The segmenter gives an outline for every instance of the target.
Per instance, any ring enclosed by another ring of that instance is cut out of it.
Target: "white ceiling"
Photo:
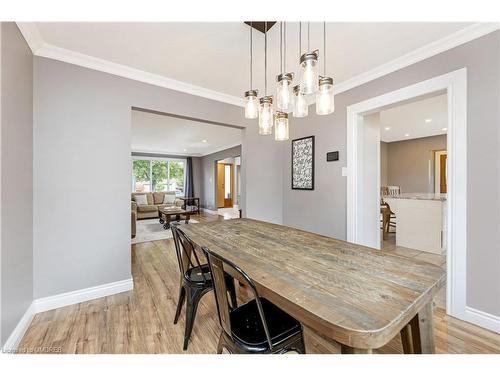
[[[435,96],[393,107],[380,112],[380,130],[381,140],[385,142],[391,142],[444,134],[448,132],[442,128],[447,128],[447,94],[442,94]]]
[[[188,120],[140,111],[132,110],[132,143],[131,147],[133,152],[141,152],[193,156],[202,156],[241,144],[241,130],[229,127]]]
[[[49,57],[61,56],[61,48],[176,80],[240,98],[249,87],[249,27],[241,22],[226,22],[226,23],[95,23],[95,22],[74,22],[74,23],[30,23],[29,30],[23,33],[41,39],[29,44],[56,46],[40,54]],[[468,23],[327,23],[327,75],[333,75],[336,84],[348,82],[361,74],[394,61],[402,56],[440,40],[446,39],[471,25]],[[279,69],[278,52],[279,26],[276,25],[268,33],[268,80],[270,93],[274,85],[273,82]],[[297,72],[299,50],[298,52],[298,23],[287,23],[287,69]],[[254,34],[254,86],[263,92],[263,34],[256,32]],[[311,23],[311,49],[319,48],[322,55],[323,35],[321,23]],[[305,35],[306,25],[303,23],[303,50],[307,40]],[[81,56],[73,56],[69,60],[79,60]],[[22,30],[29,29],[20,24]],[[436,52],[435,47],[428,50]]]

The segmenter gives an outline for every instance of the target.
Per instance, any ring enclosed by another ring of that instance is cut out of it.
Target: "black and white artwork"
[[[293,140],[292,141],[292,189],[307,190],[314,190],[314,136],[311,136]]]

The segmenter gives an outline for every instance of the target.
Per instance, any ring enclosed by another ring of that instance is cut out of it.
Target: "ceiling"
[[[208,22],[188,23],[176,22],[154,23],[107,22],[103,23],[89,22],[18,23],[35,54],[92,67],[109,62],[195,86],[187,89],[194,94],[209,97],[214,93],[203,94],[203,88],[234,98],[222,97],[222,101],[240,104],[243,92],[249,89],[249,26],[241,22]],[[480,35],[476,26],[482,27],[481,32],[485,32],[483,24],[457,23],[327,23],[327,64],[326,73],[333,76],[338,90],[350,88],[349,83],[356,79],[374,79],[375,72],[379,76],[409,64]],[[274,79],[279,70],[279,23],[268,32],[268,69],[269,93],[272,93]],[[254,31],[254,88],[258,88],[263,94],[264,34]],[[287,70],[297,72],[298,58],[298,23],[288,22],[287,27]],[[323,23],[310,23],[310,49],[320,48],[320,55],[323,55]],[[306,31],[307,25],[302,23],[303,51],[307,43]],[[103,69],[114,73],[117,67]]]
[[[447,133],[447,94],[441,94],[432,97],[393,107],[386,110],[380,111],[380,134],[382,142],[391,142],[444,134]]]
[[[132,110],[132,143],[131,147],[133,152],[139,152],[154,153],[172,155],[203,156],[241,144],[241,130],[235,128],[176,118],[164,115]]]

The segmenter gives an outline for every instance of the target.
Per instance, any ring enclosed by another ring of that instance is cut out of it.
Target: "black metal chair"
[[[217,351],[220,355],[225,347],[230,353],[243,354],[281,354],[292,350],[305,355],[305,347],[302,326],[298,321],[269,301],[259,297],[256,287],[246,273],[233,263],[206,248],[203,248],[209,263],[213,280],[219,318],[222,328]],[[228,302],[226,284],[223,279],[226,272],[230,272],[241,282],[247,285],[255,298],[236,308],[231,308]]]
[[[209,266],[208,264],[201,264],[193,243],[179,228],[177,224],[172,224],[171,228],[173,235],[178,262],[181,275],[180,280],[180,285],[179,298],[174,320],[176,325],[186,298],[186,321],[183,350],[187,349],[194,322],[199,301],[208,292],[213,289],[213,284]],[[232,306],[237,307],[236,294],[233,278],[229,275],[225,275],[226,284],[227,290],[230,294]]]

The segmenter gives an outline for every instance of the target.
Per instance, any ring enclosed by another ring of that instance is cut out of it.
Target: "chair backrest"
[[[391,196],[396,196],[401,194],[401,187],[399,186],[387,186],[388,190],[388,195]]]
[[[254,284],[247,274],[239,267],[228,260],[204,247],[202,248],[208,260],[211,272],[216,300],[220,324],[225,332],[231,337],[233,337],[231,328],[230,315],[230,307],[228,299],[228,291],[225,276],[225,272],[239,275],[238,280],[248,286],[254,297],[258,310],[260,319],[264,329],[269,347],[272,350],[272,342],[261,301],[256,288]]]
[[[176,252],[178,262],[181,276],[188,279],[188,270],[192,268],[199,267],[201,270],[201,264],[198,256],[195,250],[195,245],[183,231],[179,227],[177,223],[173,223],[171,226]],[[203,272],[200,272],[205,282],[207,281],[205,276]],[[194,262],[192,261],[194,256]]]

